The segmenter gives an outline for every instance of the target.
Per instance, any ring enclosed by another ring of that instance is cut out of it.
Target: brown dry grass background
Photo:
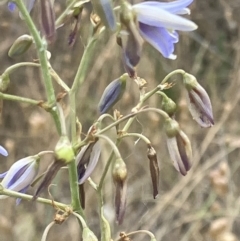
[[[109,175],[105,188],[105,209],[106,215],[112,226],[112,237],[116,239],[120,231],[129,232],[140,229],[146,229],[154,233],[158,241],[235,241],[240,240],[239,220],[240,202],[239,174],[240,170],[240,127],[239,122],[240,110],[239,106],[240,92],[240,0],[213,0],[203,1],[197,0],[191,5],[192,13],[191,18],[198,24],[199,30],[189,34],[182,34],[176,48],[177,60],[173,61],[165,59],[151,47],[146,44],[142,58],[137,70],[139,76],[147,80],[149,90],[158,84],[166,74],[177,68],[182,68],[196,77],[211,97],[216,125],[210,129],[201,129],[191,118],[187,109],[184,90],[178,79],[177,84],[169,94],[179,105],[177,118],[182,128],[188,135],[192,144],[194,156],[192,169],[186,177],[182,177],[174,169],[170,161],[161,127],[161,118],[152,113],[139,117],[137,122],[132,126],[131,131],[137,131],[149,137],[157,151],[161,171],[160,176],[160,193],[156,201],[152,197],[152,190],[145,145],[141,141],[134,145],[134,139],[128,139],[120,146],[120,150],[127,164],[128,170],[128,187],[127,208],[124,223],[118,227],[114,221],[113,198],[114,187]],[[8,158],[1,157],[0,172],[4,172],[16,160],[43,150],[52,150],[58,138],[52,121],[48,113],[40,109],[28,105],[4,101],[1,117],[1,144],[7,148],[10,154]],[[116,44],[114,36],[106,35],[101,38],[87,77],[78,97],[78,116],[83,126],[83,133],[86,133],[90,125],[97,117],[96,106],[105,86],[124,72],[120,58],[120,50]],[[0,241],[39,241],[44,229],[52,220],[55,212],[53,208],[41,204],[24,201],[17,207],[13,198],[0,201]],[[88,14],[84,13],[80,36],[72,49],[67,46],[68,25],[58,30],[57,42],[49,48],[52,54],[51,64],[67,84],[71,85],[81,57],[88,33]],[[9,14],[5,4],[0,7],[0,70],[1,74],[8,66],[21,61],[31,61],[37,57],[33,46],[27,54],[16,59],[10,59],[7,54],[12,42],[21,34],[28,33],[24,22],[20,21],[17,13]],[[40,100],[45,98],[43,86],[38,69],[29,67],[20,69],[11,75],[11,82],[7,93],[18,95]],[[65,223],[53,227],[49,234],[48,241],[81,240],[78,224],[71,216]],[[99,236],[99,225],[96,202],[97,198],[91,187],[86,184],[86,214],[88,223],[94,232]],[[67,171],[60,171],[51,189],[54,199],[65,203],[70,203]],[[127,90],[121,103],[116,106],[123,114],[127,114],[138,100],[138,91],[134,82],[128,81]],[[102,154],[100,163],[92,176],[94,180],[98,181],[110,150],[107,145]],[[148,101],[149,106],[160,107],[160,98],[154,97]],[[41,168],[42,172],[51,160],[51,156],[46,156]],[[63,4],[56,2],[57,16],[63,10]],[[139,235],[133,240],[149,240],[146,236]],[[37,7],[32,14],[37,23]],[[56,84],[56,93],[61,90]],[[31,188],[28,193],[34,193]],[[48,197],[46,191],[43,196]],[[65,103],[67,107],[67,97]]]

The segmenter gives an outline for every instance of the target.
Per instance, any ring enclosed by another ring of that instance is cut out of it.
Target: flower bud
[[[123,160],[119,158],[119,159],[116,160],[113,165],[112,174],[113,180],[116,188],[115,197],[115,210],[117,223],[120,224],[122,223],[125,211],[126,205],[126,199],[127,185],[126,181],[127,177],[127,172],[126,165]]]
[[[9,74],[7,73],[3,73],[0,77],[0,90],[1,92],[5,92],[8,88],[10,81]]]
[[[116,21],[114,11],[113,12],[112,0],[93,0],[91,1],[95,11],[96,11],[97,14],[101,19],[104,25],[108,27],[111,31],[115,31],[116,29]]]
[[[102,114],[106,113],[110,109],[121,99],[124,93],[126,88],[126,84],[127,74],[123,74],[121,77],[111,82],[105,89],[99,102],[99,105],[98,105],[100,113]]]
[[[158,194],[159,186],[159,168],[158,164],[157,157],[155,149],[151,146],[148,147],[147,155],[149,160],[149,164],[151,176],[153,188],[153,194],[154,200]]]
[[[174,116],[175,112],[176,112],[177,106],[175,102],[170,98],[165,95],[161,96],[163,97],[162,102],[162,110],[166,112],[170,117]]]
[[[65,163],[66,164],[70,163],[74,158],[75,157],[74,152],[72,148],[72,146],[67,136],[61,136],[55,148],[55,157],[57,161],[61,161]]]
[[[23,54],[29,49],[33,42],[33,38],[30,36],[25,34],[16,39],[12,46],[11,47],[8,53],[8,56],[12,58],[16,57]]]
[[[43,34],[48,42],[50,43],[54,42],[55,38],[56,29],[55,26],[55,15],[53,7],[53,1],[49,0],[40,0],[40,21],[42,28]]]
[[[88,227],[84,227],[82,233],[82,240],[85,241],[98,241],[97,237],[95,235]]]
[[[39,170],[39,156],[37,155],[35,156],[30,156],[19,160],[12,165],[8,171],[2,174],[0,174],[0,178],[4,178],[3,179],[1,183],[2,187],[11,190],[23,193],[26,193],[27,190],[37,175]],[[20,203],[21,199],[18,198],[16,201],[16,205]],[[6,198],[8,197],[4,195],[0,195],[0,199]]]
[[[175,120],[170,118],[166,120],[164,125],[164,129],[168,137],[174,137],[179,133],[180,129],[178,122]]]
[[[185,176],[190,169],[192,164],[192,153],[191,144],[188,138],[184,132],[180,130],[178,123],[174,120],[170,120],[172,119],[166,121],[165,125],[165,129],[167,136],[167,145],[171,159],[172,159],[175,169]]]
[[[191,114],[194,120],[202,127],[210,127],[214,125],[213,115],[212,111],[212,107],[210,99],[207,93],[203,87],[199,84],[194,76],[189,74],[185,73],[183,77],[184,77],[184,84],[188,92],[188,103],[189,101],[188,107]]]

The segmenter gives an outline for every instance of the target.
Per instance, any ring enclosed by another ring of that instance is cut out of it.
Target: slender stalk
[[[34,40],[36,46],[40,64],[41,66],[41,70],[43,77],[43,82],[44,84],[47,97],[47,102],[50,107],[54,106],[56,102],[56,100],[54,90],[52,83],[51,76],[49,70],[48,60],[46,55],[47,43],[42,40],[40,36],[39,32],[33,22],[22,0],[14,0],[14,1],[17,5],[19,9],[32,36]],[[55,122],[56,127],[58,131],[59,134],[61,130],[59,125],[60,123],[59,118],[55,110],[54,109],[50,109],[49,113],[50,112]]]
[[[11,66],[7,68],[4,72],[5,73],[10,74],[20,67],[27,67],[25,66],[34,67],[40,67],[41,65],[37,63],[27,62],[20,62],[22,63],[18,63]]]
[[[170,73],[162,80],[161,85],[162,85],[167,82],[169,78],[176,74],[180,74],[184,75],[186,72],[185,71],[181,69],[176,69],[178,70],[173,71]]]
[[[6,189],[3,189],[1,186],[0,188],[0,195],[6,195],[10,197],[19,198],[29,201],[32,201],[33,196],[21,193]],[[35,201],[37,202],[53,206],[53,201],[49,199],[41,198],[40,197]],[[54,206],[59,208],[60,209],[65,210],[65,209],[70,206],[62,203],[56,202],[54,200]]]
[[[147,145],[151,145],[151,143],[149,139],[145,136],[141,134],[137,133],[125,133],[127,134],[123,133],[124,134],[120,137],[118,138],[122,138],[120,139],[127,137],[138,137],[138,138],[143,140]]]
[[[13,95],[5,94],[1,92],[0,93],[0,99],[13,101],[25,103],[38,106],[41,106],[41,103],[44,103],[41,101],[39,101],[23,97]]]

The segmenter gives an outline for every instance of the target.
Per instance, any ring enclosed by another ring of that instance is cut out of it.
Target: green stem
[[[141,134],[137,133],[125,133],[127,134],[122,133],[124,134],[120,137],[118,138],[122,138],[120,139],[127,137],[137,137],[143,140],[147,145],[151,145],[151,143],[149,139],[145,136]]]
[[[17,68],[22,67],[28,66],[31,67],[40,67],[41,65],[37,63],[27,62],[20,62],[22,63],[18,63],[11,66],[7,68],[4,72],[4,73],[9,74],[10,74],[16,70]]]
[[[85,49],[82,57],[81,62],[78,69],[71,89],[71,94],[73,94],[77,95],[80,86],[86,78],[90,63],[93,58],[95,47],[95,45],[97,38],[93,36],[89,41]]]
[[[72,161],[72,162],[68,164],[69,178],[70,183],[71,199],[72,200],[71,204],[74,211],[78,213],[84,218],[84,213],[80,203],[79,193],[78,180],[77,170],[75,161]]]
[[[32,201],[33,196],[21,193],[6,189],[3,189],[1,186],[0,188],[0,195],[6,195],[10,197],[19,198],[30,201]],[[53,206],[53,205],[59,208],[60,209],[65,210],[65,209],[70,206],[68,205],[50,200],[48,199],[40,198],[40,197],[35,201],[37,202]]]
[[[176,74],[180,74],[184,75],[186,72],[185,71],[181,69],[176,69],[178,70],[173,71],[170,73],[162,80],[161,85],[162,85],[167,82],[169,78]]]
[[[47,43],[42,41],[41,36],[40,38],[39,32],[36,28],[24,4],[22,0],[14,0],[18,7],[20,11],[33,38],[36,46],[40,64],[41,66],[41,70],[43,77],[43,82],[44,84],[47,97],[47,102],[50,107],[52,107],[55,105],[56,101],[54,90],[52,83],[51,74],[50,76],[48,61],[46,51],[47,47]],[[59,124],[60,124],[59,118],[55,110],[50,110],[50,112],[55,122],[58,133],[60,133],[61,132]]]
[[[5,94],[1,92],[0,93],[0,99],[8,100],[13,101],[25,103],[33,105],[41,106],[41,103],[44,103],[41,101],[39,101],[23,97],[13,95]]]

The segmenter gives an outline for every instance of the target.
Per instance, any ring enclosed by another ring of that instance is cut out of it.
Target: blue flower
[[[37,175],[38,174],[39,166],[39,156],[35,155],[37,156],[31,156],[21,159],[13,164],[8,171],[2,174],[0,174],[0,178],[3,178],[1,185],[4,188],[23,193],[25,193],[27,189],[31,184]],[[0,199],[3,199],[8,197],[4,195],[0,195]],[[16,203],[19,204],[21,200],[21,199],[17,198]]]
[[[8,156],[8,154],[7,150],[0,145],[0,154],[4,156]]]
[[[191,21],[178,15],[186,14],[190,14],[190,10],[187,8],[194,0],[177,0],[179,1],[170,2],[162,3],[164,2],[149,1],[133,5],[132,8],[136,15],[139,27],[139,31],[141,36],[149,43],[161,53],[165,58],[174,59],[177,57],[173,54],[174,50],[174,44],[178,42],[179,38],[178,34],[175,30],[186,31],[192,31],[197,29],[197,25]]]
[[[30,12],[31,12],[32,9],[34,5],[35,1],[36,0],[23,0],[24,3],[29,13]],[[15,9],[16,8],[16,4],[14,2],[10,2],[9,1],[8,6],[9,11],[13,12]]]

